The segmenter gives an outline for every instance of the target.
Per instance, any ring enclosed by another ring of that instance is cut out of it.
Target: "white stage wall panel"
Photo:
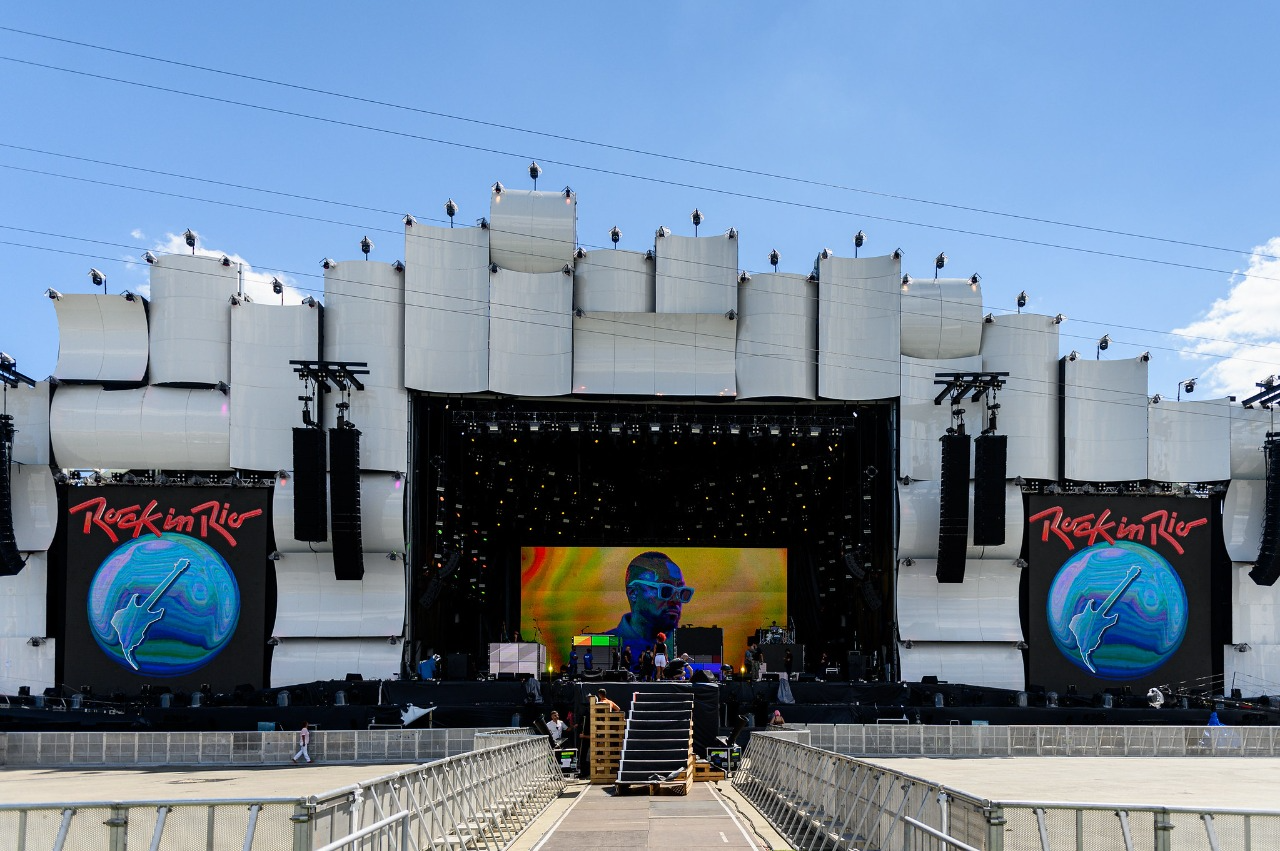
[[[897,555],[898,559],[937,559],[939,538],[940,486],[939,481],[912,481],[910,485],[897,487],[899,506],[899,537]],[[970,492],[966,557],[970,560],[979,559],[1006,559],[1013,562],[1021,552],[1025,514],[1021,491],[1018,486],[1010,483],[1005,487],[1005,543],[997,546],[975,546],[972,539],[973,525],[973,489],[970,483]]]
[[[1223,506],[1223,538],[1227,552],[1234,562],[1252,562],[1256,560],[1259,552],[1265,517],[1265,481],[1246,480],[1233,480],[1229,483]]]
[[[406,478],[396,478],[395,474],[364,471],[361,475],[361,511],[362,545],[367,552],[403,552],[407,551],[404,517]],[[283,554],[295,552],[332,552],[332,540],[320,542],[299,541],[294,536],[294,480],[291,476],[284,479],[277,478],[273,492],[273,528],[278,552]],[[332,492],[326,487],[326,497]]]
[[[617,395],[677,395],[731,397],[735,394],[734,321],[718,315],[616,313],[590,315],[574,318],[574,368],[573,387],[575,393]]]
[[[854,401],[897,398],[901,391],[900,361],[901,343],[901,263],[890,256],[856,259],[828,257],[819,257],[818,376],[818,395],[824,398]]]
[[[211,385],[229,381],[230,315],[230,298],[238,292],[238,273],[235,265],[223,266],[217,258],[180,255],[165,255],[150,267],[150,384],[189,383]]]
[[[146,376],[149,346],[147,316],[142,298],[135,296],[130,300],[121,295],[65,294],[53,301],[58,321],[59,345],[58,362],[54,374],[58,379],[95,382],[140,382]]]
[[[1019,613],[1019,587],[1022,571],[1008,560],[967,560],[964,583],[939,583],[936,577],[937,559],[915,559],[911,565],[900,564],[898,569],[897,607],[900,638],[918,641],[1023,641]]]
[[[34,552],[26,555],[26,564],[20,572],[11,576],[0,576],[0,637],[12,637],[26,640],[32,637],[44,637],[47,632],[46,620],[47,574],[47,555],[42,552]]]
[[[949,359],[979,355],[983,318],[980,286],[965,279],[926,280],[911,282],[901,301],[901,353],[905,356],[923,359]]]
[[[908,648],[900,644],[901,680],[909,682],[918,682],[925,676],[936,676],[938,680],[1020,691],[1026,689],[1022,654],[1013,643],[976,643],[914,642],[914,647]]]
[[[403,648],[402,643],[389,644],[386,638],[376,639],[344,638],[333,639],[321,638],[297,638],[284,641],[272,649],[270,687],[274,688],[319,680],[343,680],[347,673],[360,673],[364,679],[391,679],[399,673]]]
[[[332,543],[331,536],[325,541],[318,542],[300,541],[295,538],[294,509],[295,479],[290,475],[284,478],[276,477],[272,497],[272,516],[274,537],[277,551],[285,556],[291,553],[328,553],[332,551]],[[330,493],[326,478],[326,506],[325,517],[329,516],[329,501]],[[362,486],[362,512],[364,491]],[[362,519],[362,545],[363,543],[363,517]]]
[[[1148,406],[1148,479],[1165,482],[1204,482],[1225,480],[1231,477],[1231,403],[1228,398],[1211,400],[1172,402],[1168,400]]]
[[[981,350],[983,371],[1011,373],[997,398],[1001,406],[999,421],[1000,432],[1008,436],[1007,476],[1056,480],[1058,476],[1058,362],[1059,326],[1049,317],[1032,314],[994,316],[992,322],[983,324]]]
[[[813,400],[817,394],[817,348],[818,286],[805,275],[770,273],[754,275],[740,287],[736,351],[737,396],[741,399],[774,397]]]
[[[11,469],[10,489],[12,500],[13,529],[18,550],[24,552],[42,552],[47,550],[51,544],[57,528],[58,512],[56,489],[50,467],[42,465],[14,465]]]
[[[609,249],[585,252],[583,257],[577,260],[574,269],[574,307],[587,312],[616,312],[653,313],[655,308],[656,266],[653,256],[641,253]]]
[[[14,417],[15,436],[12,451],[13,461],[20,464],[47,465],[51,462],[50,441],[50,384],[46,381],[39,381],[32,387],[22,384],[15,388],[9,388],[6,398],[9,414]]]
[[[572,193],[504,189],[501,193],[491,191],[490,235],[490,260],[504,269],[531,274],[556,272],[566,264],[573,265],[576,242],[576,195]]]
[[[416,224],[406,225],[405,316],[405,349],[403,354],[406,386],[414,390],[451,393],[484,392],[488,386],[489,308],[489,230],[484,228],[442,228]]]
[[[29,644],[30,636],[0,637],[0,693],[15,695],[21,686],[29,686],[32,694],[42,694],[44,690],[55,686],[55,661],[56,641],[49,637],[41,646],[33,647]]]
[[[698,314],[723,314],[738,308],[738,241],[735,235],[726,234],[699,238],[674,235],[661,229],[655,242],[656,265],[655,308],[657,313]]]
[[[386,637],[402,635],[405,612],[404,560],[388,560],[385,553],[366,553],[364,557],[364,577],[360,581],[335,579],[332,553],[284,553],[274,564],[278,597],[275,622],[270,635],[284,639],[298,637]]]
[[[536,396],[567,395],[572,392],[573,330],[573,276],[565,271],[531,274],[502,269],[490,276],[489,391],[511,395]]]
[[[54,395],[50,412],[51,434],[55,463],[64,468],[156,469],[230,471],[229,397],[217,390],[152,387],[112,391],[96,386],[63,386]]]
[[[348,260],[334,265],[325,272],[325,357],[329,360],[368,363],[369,374],[360,378],[367,389],[351,393],[349,418],[361,432],[360,461],[363,470],[407,471],[408,395],[404,385],[405,354],[404,341],[405,316],[404,275],[388,264]],[[330,393],[323,423],[327,429],[335,424],[339,394]]]
[[[1074,361],[1064,357],[1063,440],[1065,462],[1064,477],[1071,480],[1105,482],[1147,479],[1148,363],[1140,358],[1117,360],[1095,360],[1082,356]]]
[[[1280,681],[1280,644],[1251,644],[1249,652],[1239,652],[1231,645],[1223,645],[1224,689],[1239,688],[1245,696],[1268,694],[1276,695],[1277,685]]]
[[[941,437],[953,423],[949,401],[937,406],[932,401],[942,388],[934,383],[937,372],[973,372],[981,370],[981,359],[976,356],[945,360],[925,360],[904,356],[902,360],[902,392],[900,404],[900,443],[899,474],[909,476],[914,479],[935,480],[940,477],[941,457]],[[982,430],[981,405],[965,403],[970,433],[977,434]],[[969,476],[973,475],[974,454],[971,446]]]
[[[1275,408],[1267,409],[1258,408],[1246,409],[1238,404],[1230,405],[1231,427],[1230,452],[1231,458],[1231,478],[1266,480],[1266,464],[1263,449],[1266,433],[1280,431],[1280,424],[1277,420]]]
[[[292,468],[292,428],[302,426],[301,403],[296,398],[302,394],[303,384],[288,361],[295,359],[315,360],[318,355],[320,310],[307,305],[285,306],[244,302],[231,309],[231,384],[234,403],[231,407],[230,436],[230,463],[236,469],[272,471]]]
[[[1231,610],[1232,614],[1231,641],[1237,644],[1280,644],[1280,584],[1269,586],[1259,586],[1248,576],[1253,563],[1234,562],[1231,569],[1232,597]]]

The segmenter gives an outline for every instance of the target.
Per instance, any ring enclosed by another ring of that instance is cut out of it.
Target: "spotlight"
[[[562,191],[565,201],[567,205],[572,203],[573,199],[573,191],[569,186],[565,186]]]
[[[751,279],[749,273],[744,270],[739,273],[738,280],[738,284],[744,284],[748,283]]]
[[[374,246],[371,240],[365,235],[360,242],[361,251],[365,256],[366,262],[369,255]]]
[[[738,314],[736,310],[731,309],[724,314],[725,318],[731,321],[736,320]]]
[[[1058,312],[1053,319],[1053,324],[1058,325],[1067,320],[1068,317],[1064,314]]]
[[[278,278],[273,277],[271,281],[272,292],[276,295],[280,296],[282,306],[284,302],[283,294],[284,292],[284,286],[282,282],[280,282]]]
[[[1026,291],[1021,291],[1017,297],[1017,302],[1018,313],[1020,313],[1022,308],[1026,306],[1028,298]]]
[[[313,308],[318,306],[318,302],[312,296],[308,296],[302,299],[302,304]]]
[[[976,273],[970,276],[969,282],[972,290],[976,291],[981,280],[980,276]]]
[[[621,238],[622,234],[621,230],[615,225],[609,230],[609,236],[615,249]]]
[[[494,183],[491,189],[495,202],[500,202],[500,197],[504,190],[504,187],[500,181]]]
[[[895,260],[901,260],[904,254],[901,248],[896,248],[892,254],[892,258]]]
[[[939,253],[935,259],[935,279],[937,279],[939,271],[945,267],[947,260],[945,253]]]
[[[729,426],[729,433],[732,435],[738,435],[740,432],[740,425],[736,423],[731,423]]]
[[[573,311],[573,315],[578,318],[585,316],[585,311],[580,307],[575,307]]]
[[[185,243],[191,250],[194,256],[198,239],[197,234],[190,229],[187,229],[183,235]]]
[[[499,266],[493,261],[490,265],[489,270],[491,274],[496,274],[499,270]]]
[[[1151,397],[1150,402],[1153,404],[1157,404],[1162,403],[1163,399],[1162,395],[1158,393]]]
[[[322,268],[326,270],[336,267],[337,262],[327,257],[322,259],[321,264]]]
[[[536,191],[537,181],[542,172],[542,168],[534,161],[529,164],[528,172],[533,182],[534,191]]]
[[[1080,357],[1080,353],[1076,350],[1072,350],[1068,356],[1068,360],[1074,362]]]
[[[88,273],[94,285],[103,287],[105,294],[106,275],[96,268],[91,268]]]
[[[127,290],[122,293],[122,295],[126,301],[131,302],[136,301],[137,296],[130,291]]]
[[[697,232],[699,227],[703,221],[704,218],[699,209],[695,208],[691,215],[691,220],[695,228],[695,236],[697,236]]]
[[[62,294],[54,288],[49,288],[45,290],[45,294],[49,299],[54,300],[59,300],[62,298]]]
[[[901,278],[901,289],[904,293],[908,291],[911,283],[911,279],[909,275],[905,274]]]
[[[1198,378],[1189,378],[1180,383],[1178,393],[1178,398],[1179,402],[1182,391],[1190,394],[1194,392]]]
[[[411,214],[405,214],[402,219],[402,220],[407,227],[412,227],[416,225],[416,218]],[[446,212],[448,209],[448,204],[452,203],[451,199],[446,205]],[[456,206],[455,211],[456,213]]]
[[[858,255],[858,250],[865,244],[866,236],[862,230],[859,230],[854,236],[853,240],[855,247],[855,259]]]
[[[780,253],[775,249],[770,251],[768,258],[769,262],[773,268],[774,272],[776,272],[780,259]]]
[[[1111,342],[1110,334],[1105,334],[1097,341],[1097,355],[1096,359],[1100,359],[1100,352],[1108,349]]]
[[[150,266],[158,262],[158,258],[151,251],[147,251],[143,253],[142,257]]]
[[[398,555],[394,552],[387,552],[387,560],[394,562],[398,560]]]
[[[395,271],[402,274],[405,270],[405,265],[401,260],[397,260],[393,262],[392,266]]]
[[[984,316],[984,320],[983,320],[985,324],[993,324],[995,320],[993,313],[989,313]]]
[[[449,218],[451,229],[454,224],[454,218],[458,211],[458,207],[452,198],[447,198],[444,208],[446,215]]]
[[[224,254],[220,260],[220,264],[224,267],[231,267],[231,261],[229,257]]]
[[[1138,358],[1143,362],[1149,362],[1151,358],[1151,355],[1149,351],[1142,353]]]
[[[573,256],[576,261],[579,261],[585,259],[586,253],[584,249],[580,247],[575,249]],[[569,267],[566,265],[566,270]]]
[[[277,561],[281,560],[282,556],[279,551],[273,551],[269,554],[268,559],[272,561]]]

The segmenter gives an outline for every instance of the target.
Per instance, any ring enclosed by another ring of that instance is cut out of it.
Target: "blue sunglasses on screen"
[[[676,586],[669,583],[648,580],[636,579],[628,582],[628,588],[638,584],[658,589],[660,599],[666,601],[674,597],[681,603],[686,603],[691,600],[695,589],[687,586]]]

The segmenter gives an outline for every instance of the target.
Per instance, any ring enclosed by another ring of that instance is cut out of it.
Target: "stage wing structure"
[[[824,398],[851,401],[860,401],[898,398],[901,392],[901,261],[890,256],[858,259],[838,258],[824,250],[817,262],[819,284],[818,353],[818,395]]]
[[[902,387],[900,403],[900,426],[899,473],[912,479],[935,480],[939,478],[941,466],[941,438],[954,424],[951,405],[945,398],[941,404],[935,404],[934,399],[944,388],[935,383],[938,372],[977,372],[981,370],[981,359],[974,355],[946,360],[902,357]],[[981,431],[981,403],[966,404],[966,423],[976,424],[969,429],[972,434]],[[970,452],[968,478],[973,478],[974,453]]]
[[[912,647],[900,646],[901,676],[904,681],[917,682],[928,676],[937,677],[938,681],[976,684],[1019,691],[1024,690],[1026,684],[1022,654],[1015,643],[914,642]]]
[[[655,240],[656,271],[655,294],[655,310],[661,314],[725,314],[738,309],[738,243],[736,232],[731,230],[724,235],[708,237],[687,237],[674,235],[667,228],[659,228]]]
[[[574,267],[574,307],[587,313],[653,313],[655,309],[656,263],[653,254],[610,249],[584,252]]]
[[[1008,476],[1054,480],[1058,478],[1059,413],[1058,370],[1059,324],[1050,317],[1033,314],[1014,314],[993,317],[983,324],[981,351],[983,372],[1009,372],[1005,385],[996,396],[1001,407],[999,420],[1000,432],[1008,436],[1006,472]]]
[[[360,490],[362,545],[367,552],[402,553],[408,549],[405,534],[404,514],[405,510],[405,477],[390,473],[366,472],[361,475]],[[294,536],[294,481],[292,477],[277,480],[273,492],[272,518],[277,551],[281,553],[327,553],[332,551],[332,541],[313,542],[297,540]],[[326,486],[326,496],[331,491]]]
[[[778,398],[813,400],[817,398],[817,347],[818,283],[807,276],[781,273],[763,273],[751,276],[739,286],[739,307],[737,319],[736,352],[737,397],[741,399]]]
[[[429,226],[410,221],[406,225],[404,346],[403,356],[406,387],[420,391],[454,393],[482,392],[488,389],[490,228],[445,228]]]
[[[177,254],[164,256],[150,267],[150,344],[149,383],[215,386],[230,381],[230,300],[240,292],[238,264],[228,260],[225,265],[217,258]]]
[[[566,264],[573,265],[576,245],[576,195],[567,188],[559,193],[504,189],[500,190],[495,186],[490,193],[490,262],[504,269],[529,274],[559,272]]]
[[[687,396],[732,397],[736,392],[735,363],[735,321],[720,315],[688,314],[601,313],[574,318],[574,370],[573,385],[575,393],[597,395]]]
[[[912,280],[901,296],[901,354],[906,357],[928,360],[944,360],[978,356],[980,351],[983,321],[981,288],[977,282],[966,279]]]
[[[135,295],[62,294],[53,300],[57,315],[59,334],[58,362],[54,374],[60,381],[77,381],[103,383],[140,383],[146,378],[149,349],[147,312],[143,299]]]
[[[11,471],[10,486],[13,511],[13,527],[18,550],[24,552],[44,552],[51,546],[57,528],[58,510],[56,487],[49,467],[41,465],[15,465]]]
[[[898,554],[899,559],[936,559],[938,554],[940,507],[940,483],[936,481],[913,481],[908,485],[898,484],[900,522]],[[1005,543],[1000,545],[978,546],[973,543],[973,508],[975,503],[971,482],[970,487],[966,560],[984,559],[1017,560],[1022,547],[1025,513],[1021,489],[1012,483],[1005,484]]]
[[[964,583],[938,583],[936,576],[936,559],[914,559],[911,564],[899,564],[897,593],[899,633],[902,640],[961,642],[1016,642],[1024,640],[1019,615],[1019,587],[1022,570],[1009,560],[967,560]]]
[[[1089,482],[1135,481],[1147,479],[1148,363],[1144,357],[1124,360],[1091,360],[1084,357],[1062,359],[1064,477],[1069,480]]]
[[[1261,408],[1244,408],[1240,405],[1230,405],[1231,436],[1230,441],[1231,479],[1266,480],[1266,466],[1263,448],[1267,432],[1276,430],[1273,410]]]
[[[316,638],[300,638],[281,641],[272,651],[270,687],[274,688],[320,680],[340,679],[348,673],[360,674],[364,679],[392,679],[400,672],[403,647],[400,643],[390,644],[386,638],[344,638],[338,639]]]
[[[405,605],[404,563],[401,559],[389,560],[386,553],[365,552],[364,557],[364,577],[360,580],[336,580],[332,553],[287,553],[274,562],[278,597],[277,612],[271,635],[284,641],[293,638],[345,638],[400,637],[403,632]]]
[[[1207,482],[1227,480],[1231,474],[1231,400],[1223,398],[1203,401],[1165,401],[1148,406],[1148,450],[1147,477],[1155,481],[1168,482]]]
[[[50,446],[50,385],[48,381],[39,381],[32,387],[20,383],[16,388],[9,388],[5,396],[8,412],[14,419],[15,434],[12,449],[12,459],[16,464],[49,465],[51,461]]]
[[[568,395],[572,390],[573,338],[572,324],[573,276],[571,267],[565,265],[562,270],[544,273],[524,273],[501,268],[490,275],[489,377],[488,390],[511,395],[542,396]]]

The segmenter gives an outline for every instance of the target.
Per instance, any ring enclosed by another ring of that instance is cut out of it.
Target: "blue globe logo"
[[[1096,677],[1112,680],[1133,680],[1154,672],[1178,650],[1185,636],[1188,616],[1188,600],[1182,581],[1166,559],[1149,547],[1127,541],[1095,545],[1076,554],[1063,564],[1051,583],[1047,600],[1048,625],[1058,650],[1075,665]]]
[[[232,570],[219,553],[199,539],[178,533],[166,533],[160,537],[141,537],[122,544],[101,563],[90,584],[87,606],[90,631],[101,650],[122,667],[137,674],[154,677],[176,677],[190,673],[207,664],[223,650],[235,632],[240,612],[240,592]]]

